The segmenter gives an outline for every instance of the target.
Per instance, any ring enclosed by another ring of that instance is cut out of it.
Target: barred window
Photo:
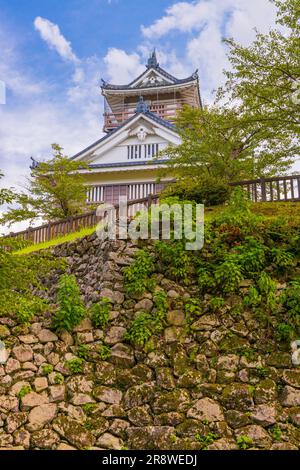
[[[158,154],[159,150],[159,144],[137,144],[139,145],[135,145],[127,146],[127,156],[128,160],[150,159],[155,157]]]

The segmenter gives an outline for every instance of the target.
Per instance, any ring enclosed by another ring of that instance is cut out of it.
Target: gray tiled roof
[[[167,159],[161,159],[163,160],[145,161],[138,161],[113,163],[93,164],[88,165],[91,169],[104,168],[123,167],[152,165],[159,164],[163,164],[167,162]]]
[[[198,80],[198,71],[197,71],[189,77],[182,79],[178,79],[167,72],[163,69],[158,66],[152,69],[157,71],[167,79],[173,82],[169,84],[167,81],[162,83],[137,85],[133,87],[133,84],[137,81],[142,78],[145,73],[150,69],[148,69],[144,72],[132,82],[126,85],[118,85],[110,84],[104,81],[103,80],[102,90],[129,90],[143,88],[155,88],[163,86],[172,86],[178,84],[183,84]]]

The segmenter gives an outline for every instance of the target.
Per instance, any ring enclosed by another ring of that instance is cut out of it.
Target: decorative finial
[[[144,100],[143,96],[140,96],[139,101],[138,101],[136,109],[136,113],[145,113],[149,112],[149,107],[148,105]]]
[[[155,69],[159,67],[159,64],[157,59],[156,50],[154,49],[148,60],[147,67],[148,68],[153,68]]]
[[[39,166],[39,162],[37,161],[32,157],[30,157],[32,161],[32,165],[31,163],[30,168],[32,170],[34,170]]]

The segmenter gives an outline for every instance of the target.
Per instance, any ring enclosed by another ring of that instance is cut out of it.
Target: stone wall
[[[10,356],[6,365],[0,367],[0,448],[69,450],[74,449],[229,449],[247,448],[268,449],[299,449],[300,443],[300,370],[291,365],[291,352],[270,348],[267,331],[262,330],[249,311],[235,317],[230,314],[236,298],[230,298],[226,306],[217,314],[203,313],[192,327],[192,333],[187,333],[184,314],[180,306],[182,298],[195,294],[197,287],[192,284],[185,289],[158,273],[157,278],[158,287],[167,293],[170,305],[164,332],[154,338],[152,350],[146,351],[142,348],[134,348],[124,341],[124,333],[138,310],[153,310],[153,301],[151,292],[135,300],[126,297],[122,281],[122,268],[131,263],[136,247],[129,242],[102,242],[91,236],[79,242],[63,245],[54,250],[57,257],[67,257],[69,272],[76,275],[87,305],[97,301],[104,295],[114,302],[107,331],[93,328],[88,318],[71,334],[65,333],[59,336],[51,330],[51,314],[38,318],[27,328],[21,328],[13,318],[0,318],[0,338],[10,344]],[[76,356],[78,343],[89,346],[89,357],[79,374],[72,374],[65,363]],[[46,281],[50,291],[41,294],[54,298],[58,272]],[[98,352],[102,344],[111,347],[111,356],[105,361],[100,359]]]

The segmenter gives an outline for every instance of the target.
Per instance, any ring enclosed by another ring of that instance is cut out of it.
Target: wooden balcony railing
[[[125,121],[133,116],[136,112],[136,105],[125,105],[121,107],[116,107],[111,111],[104,113],[104,130],[110,130],[114,129],[119,126]],[[184,104],[187,104],[185,100],[177,99],[176,100],[164,101],[152,102],[149,106],[150,111],[156,114],[161,118],[169,121],[174,122],[178,111],[181,109]]]
[[[284,202],[293,201],[300,201],[300,175],[290,175],[292,176],[270,177],[232,183],[231,186],[240,186],[247,190],[248,193],[251,200],[255,202],[273,202],[280,201]]]
[[[30,227],[26,230],[16,233],[12,233],[2,238],[3,245],[5,248],[5,239],[10,238],[17,238],[20,240],[28,241],[34,244],[44,243],[51,240],[76,232],[82,229],[96,227],[101,221],[105,221],[106,214],[98,216],[96,210],[67,219],[55,222],[51,222],[47,224],[37,227]],[[159,199],[159,195],[149,195],[149,197],[128,201],[127,212],[127,217],[132,218],[137,212],[142,210],[145,208],[149,208],[154,204],[158,204]],[[113,206],[116,210],[116,217],[118,221],[119,203]]]

